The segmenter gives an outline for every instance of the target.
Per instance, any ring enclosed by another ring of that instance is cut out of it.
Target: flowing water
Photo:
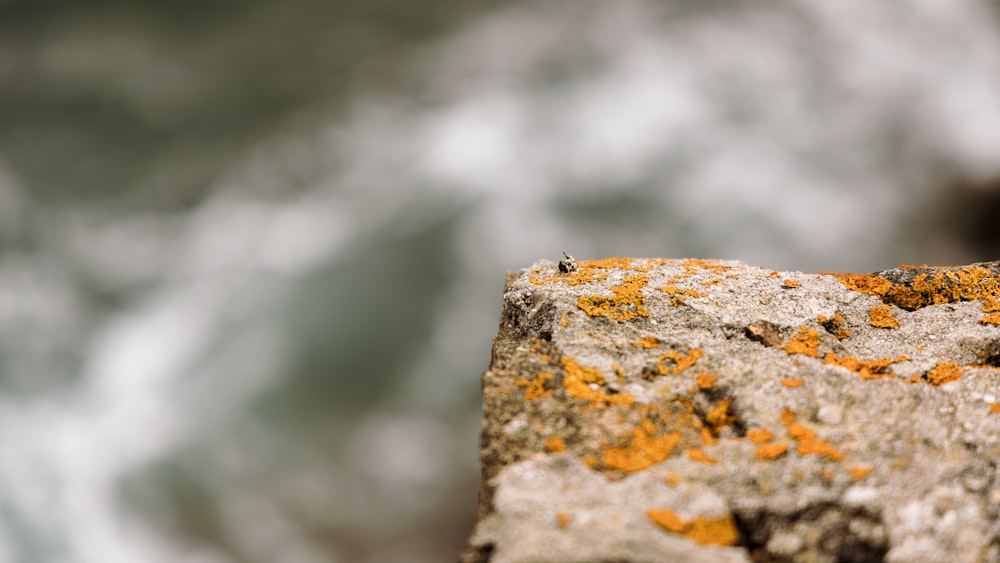
[[[964,183],[997,193],[1000,156],[1000,8],[990,2],[652,2],[379,2],[48,3],[0,1],[0,562],[431,562],[453,559],[472,524],[478,478],[479,374],[486,368],[506,271],[568,251],[580,259],[614,255],[734,258],[779,269],[874,270],[900,263],[990,259],[935,218],[952,185]]]

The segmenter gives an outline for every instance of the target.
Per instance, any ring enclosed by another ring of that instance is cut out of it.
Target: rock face
[[[871,275],[777,272],[728,261],[641,259],[606,259],[562,267],[545,260],[509,278],[490,367],[483,377],[484,421],[481,442],[482,479],[478,523],[461,558],[463,562],[848,561],[1000,561],[1000,481],[997,474],[1000,437],[1000,262],[948,268],[904,267]]]

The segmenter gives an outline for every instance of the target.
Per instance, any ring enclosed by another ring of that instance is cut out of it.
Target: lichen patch
[[[781,347],[790,354],[800,354],[816,358],[820,357],[819,356],[818,348],[820,343],[818,331],[813,329],[807,329],[805,325],[802,325],[799,332],[790,339],[788,343]]]
[[[669,508],[651,509],[646,511],[647,517],[654,523],[669,532],[682,535],[693,542],[705,545],[729,546],[736,544],[739,539],[739,533],[731,514],[716,518],[708,517],[697,517],[687,521]]]
[[[889,305],[885,304],[872,306],[869,312],[871,326],[878,328],[883,328],[892,329],[897,328],[902,325],[895,317],[892,312]]]

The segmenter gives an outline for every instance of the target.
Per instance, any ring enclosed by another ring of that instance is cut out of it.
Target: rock
[[[738,561],[1000,561],[1000,485],[996,467],[1000,449],[1000,265],[993,263],[950,268],[906,267],[870,275],[777,272],[730,261],[642,259],[577,260],[575,271],[545,260],[509,279],[489,370],[483,376],[484,420],[481,441],[482,478],[477,525],[461,558],[463,562]]]

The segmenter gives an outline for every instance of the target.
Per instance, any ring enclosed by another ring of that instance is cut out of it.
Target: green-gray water
[[[828,6],[788,0],[764,6],[703,2],[297,2],[0,2],[0,485],[0,561],[433,562],[453,559],[471,526],[477,485],[478,377],[488,362],[505,272],[567,250],[581,259],[614,255],[694,256],[738,259],[785,270],[873,270],[903,262],[963,262],[997,258],[997,227],[984,211],[1000,200],[1000,22],[996,2],[959,2],[938,6],[850,1]]]

